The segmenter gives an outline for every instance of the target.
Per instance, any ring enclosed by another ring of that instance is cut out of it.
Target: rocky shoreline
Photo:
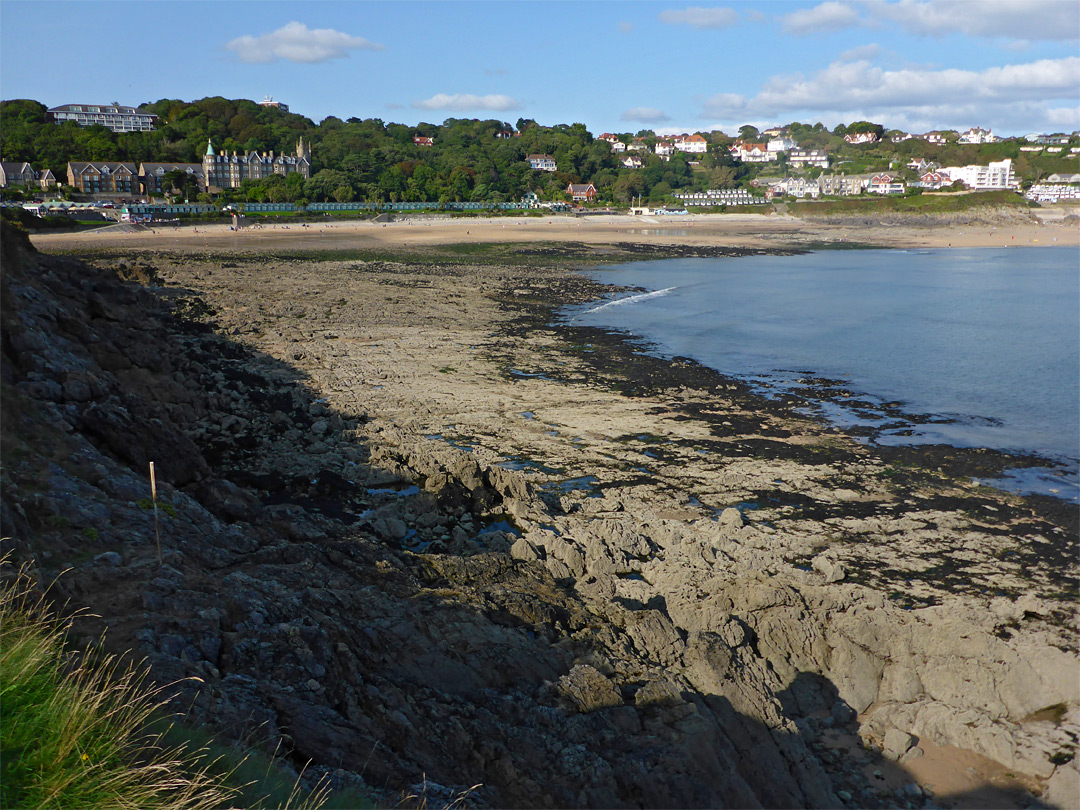
[[[510,263],[428,253],[399,260],[237,251],[227,256],[143,249],[96,255],[91,266],[37,254],[4,231],[4,546],[34,565],[56,594],[101,616],[80,622],[80,634],[147,658],[156,681],[179,683],[173,705],[192,721],[283,749],[297,765],[310,759],[339,784],[363,784],[390,801],[427,775],[435,800],[467,792],[478,807],[827,807],[1022,806],[1037,794],[1061,807],[1080,789],[1074,754],[1080,730],[1076,618],[1076,509],[971,485],[970,470],[1000,461],[951,449],[879,453],[686,360],[658,361],[616,335],[551,323],[554,307],[595,298],[597,286],[571,271],[574,250],[521,249]],[[145,468],[155,460],[168,505],[161,527],[165,566],[158,567]]]

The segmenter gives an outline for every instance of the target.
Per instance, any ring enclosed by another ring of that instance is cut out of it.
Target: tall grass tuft
[[[201,810],[227,805],[235,790],[207,773],[210,764],[195,752],[163,744],[161,734],[148,731],[148,721],[160,706],[160,696],[147,686],[143,677],[111,655],[90,662],[88,656],[67,653],[64,648],[67,625],[50,614],[40,597],[34,597],[29,576],[21,571],[0,584],[0,806],[7,808],[129,808],[143,810]]]

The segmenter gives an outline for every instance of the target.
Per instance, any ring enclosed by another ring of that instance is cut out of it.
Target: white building
[[[820,187],[817,181],[808,180],[803,177],[790,177],[769,185],[768,195],[770,191],[772,197],[786,195],[802,199],[808,197],[815,199],[819,197],[821,192]]]
[[[1000,161],[990,163],[986,166],[976,165],[971,165],[963,167],[946,167],[941,169],[942,173],[947,175],[951,182],[960,181],[973,190],[990,190],[1015,189],[1019,186],[1014,174],[1011,159],[1006,158]]]
[[[766,144],[760,143],[753,143],[740,141],[733,144],[729,149],[731,155],[745,163],[763,163],[773,161],[777,159],[777,153],[768,151]]]
[[[1080,199],[1080,185],[1060,183],[1044,183],[1033,185],[1024,195],[1027,199],[1038,202],[1055,203],[1064,200],[1074,201]]]
[[[115,103],[110,105],[67,104],[49,109],[48,114],[54,122],[73,121],[84,128],[95,125],[103,125],[116,132],[153,131],[158,115],[126,106],[122,106]]]
[[[279,109],[283,112],[288,113],[289,109],[288,105],[274,100],[272,96],[266,95],[262,101],[257,103],[261,106],[275,108]]]
[[[875,193],[884,195],[889,194],[903,194],[905,190],[905,184],[896,177],[886,173],[873,175],[867,184],[866,189],[871,193]]]
[[[982,128],[974,127],[959,136],[958,143],[963,144],[974,144],[995,143],[1000,141],[1001,139],[993,135],[992,130],[983,130]]]
[[[766,147],[768,152],[775,153],[783,151],[787,152],[796,148],[797,144],[793,139],[787,136],[781,136],[769,140]]]
[[[680,200],[685,206],[711,206],[734,205],[749,205],[760,204],[765,201],[762,197],[751,195],[747,189],[743,188],[736,189],[709,189],[703,192],[677,192],[672,195]]]
[[[530,167],[534,170],[553,172],[557,171],[557,164],[555,158],[549,155],[532,154],[527,156]]]
[[[675,147],[673,142],[664,140],[658,140],[654,148],[654,153],[662,157],[669,157],[674,154]]]
[[[789,163],[793,166],[815,167],[828,168],[828,154],[823,150],[811,150],[794,148],[788,154]]]
[[[674,146],[677,151],[693,154],[706,154],[708,142],[701,134],[693,134],[675,140]]]

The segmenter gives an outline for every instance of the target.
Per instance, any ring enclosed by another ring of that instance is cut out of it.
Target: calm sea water
[[[729,259],[683,259],[632,263],[592,273],[600,281],[649,291],[614,295],[611,299],[567,310],[565,318],[575,323],[630,331],[662,356],[688,356],[723,373],[749,381],[763,394],[794,393],[806,396],[806,407],[881,444],[941,443],[1043,456],[1049,464],[1036,470],[1013,471],[996,485],[1022,492],[1040,492],[1077,501],[1080,493],[1080,255],[1076,248],[1041,248],[848,251]],[[828,378],[849,393],[822,392],[820,383],[807,385],[808,378]]]

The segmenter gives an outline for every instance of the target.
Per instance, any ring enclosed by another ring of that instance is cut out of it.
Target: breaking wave
[[[593,313],[610,308],[618,306],[636,303],[650,299],[665,296],[679,287],[670,287],[664,289],[635,295],[610,301],[586,310],[585,314]]]

